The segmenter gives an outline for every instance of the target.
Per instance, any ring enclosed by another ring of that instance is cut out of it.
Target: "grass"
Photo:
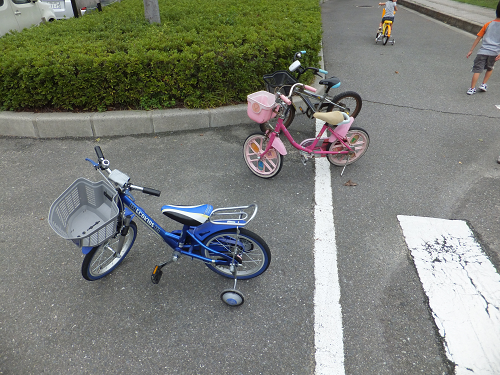
[[[496,9],[499,3],[499,1],[497,0],[454,0],[456,1],[473,5],[489,8],[494,9]]]
[[[318,66],[322,28],[319,1],[287,0],[286,5],[280,0],[159,0],[162,24],[149,24],[144,17],[143,0],[123,0],[103,8],[103,12],[93,12],[81,18],[51,22],[0,37],[0,110],[85,111],[124,109],[148,109],[177,107],[208,108],[245,102],[247,94],[264,89],[263,74],[288,67],[296,51],[307,50],[303,63],[309,66]]]

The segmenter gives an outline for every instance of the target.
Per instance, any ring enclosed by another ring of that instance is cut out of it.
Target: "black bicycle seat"
[[[340,84],[340,79],[334,76],[331,77],[327,79],[324,79],[319,82],[319,84],[328,86],[327,87],[327,91],[331,88],[335,86],[337,86],[337,88]]]

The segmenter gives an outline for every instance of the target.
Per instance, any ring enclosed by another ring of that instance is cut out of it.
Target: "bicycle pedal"
[[[160,280],[163,273],[158,265],[156,266],[155,266],[154,270],[151,276],[151,280],[153,284],[158,284]]]

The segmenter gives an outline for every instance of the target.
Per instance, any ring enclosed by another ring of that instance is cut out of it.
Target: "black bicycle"
[[[295,92],[291,98],[292,102],[283,124],[287,129],[293,121],[297,108],[296,104],[293,103],[293,96],[300,96],[307,107],[305,110],[299,106],[299,110],[311,119],[315,112],[330,112],[334,110],[344,112],[349,116],[355,118],[360,112],[362,105],[362,100],[360,95],[353,91],[346,91],[332,97],[329,94],[330,89],[339,87],[342,84],[339,78],[332,76],[333,77],[321,79],[318,83],[324,86],[324,93],[319,95],[303,87]],[[303,55],[306,51],[295,52],[294,61],[289,67],[288,71],[277,71],[271,74],[264,75],[263,78],[266,84],[266,90],[274,94],[279,91],[283,94],[288,96],[291,88],[294,84],[299,82],[300,78],[306,71],[310,70],[313,74],[323,78],[320,74],[327,75],[328,71],[313,67],[302,67],[300,61]],[[270,129],[274,129],[278,117],[274,117],[270,120],[260,125],[261,130],[265,132]],[[296,76],[291,75],[295,72]]]

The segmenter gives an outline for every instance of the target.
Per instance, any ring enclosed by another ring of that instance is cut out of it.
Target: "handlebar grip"
[[[290,99],[289,99],[284,95],[280,95],[281,100],[283,100],[287,105],[291,105],[291,103],[292,103]]]
[[[304,85],[304,89],[305,89],[312,92],[316,92],[317,90],[316,88],[306,85]]]
[[[327,73],[328,75],[328,71],[320,69],[318,69],[319,72],[326,75]]]
[[[104,159],[104,157],[101,149],[100,146],[95,146],[95,151],[99,160]]]
[[[155,189],[144,187],[143,187],[142,191],[145,195],[146,194],[157,196],[159,197],[161,193],[161,191]]]

